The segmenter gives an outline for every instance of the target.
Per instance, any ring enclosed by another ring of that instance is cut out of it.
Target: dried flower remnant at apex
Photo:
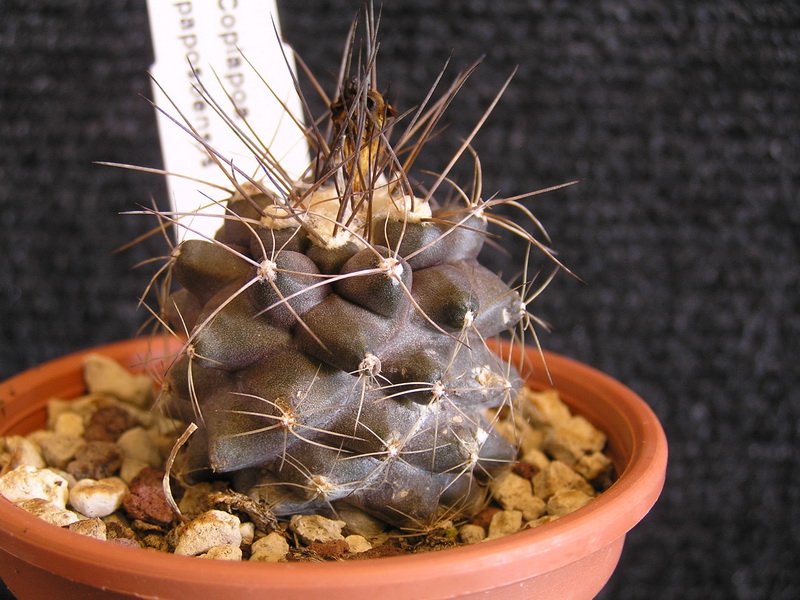
[[[334,137],[335,143],[340,143],[343,156],[358,156],[357,160],[352,162],[350,178],[354,192],[362,192],[370,189],[369,176],[380,163],[382,149],[381,136],[385,129],[388,118],[396,116],[396,112],[375,89],[368,89],[365,100],[366,111],[356,111],[359,94],[359,83],[357,78],[351,78],[344,89],[340,99],[331,105],[331,119],[335,129]],[[364,114],[363,126],[354,117]]]
[[[227,217],[213,240],[182,242],[162,271],[167,284],[174,279],[182,288],[172,294],[160,287],[169,330],[189,336],[169,373],[163,400],[169,409],[201,426],[188,442],[181,473],[188,482],[228,474],[239,492],[267,500],[278,517],[311,512],[336,513],[337,505],[350,504],[402,528],[425,529],[443,519],[468,517],[484,507],[487,485],[514,462],[518,449],[493,428],[491,407],[516,408],[521,382],[515,368],[486,348],[485,339],[517,328],[535,322],[527,313],[529,300],[476,260],[492,221],[550,255],[546,247],[516,223],[492,215],[491,207],[502,201],[522,209],[516,199],[484,201],[480,197],[480,168],[476,158],[476,180],[470,195],[456,187],[457,200],[440,206],[432,196],[447,174],[419,198],[407,173],[467,75],[460,76],[441,99],[406,116],[406,129],[392,146],[389,131],[403,122],[374,88],[376,37],[371,20],[363,63],[353,66],[352,38],[344,59],[338,97],[330,103],[331,137],[312,127],[307,136],[318,154],[302,181],[281,181],[281,169],[264,160],[269,178],[279,182],[282,193],[269,192],[254,179],[242,184],[231,175],[236,190],[226,205]]]

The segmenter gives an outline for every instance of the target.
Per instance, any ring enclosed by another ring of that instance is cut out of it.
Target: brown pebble
[[[79,480],[84,479],[93,479],[97,480],[111,477],[117,473],[122,463],[122,454],[113,442],[93,441],[87,443],[77,451],[75,457],[66,467],[66,471]]]
[[[143,545],[136,534],[131,528],[116,520],[106,520],[106,528],[107,540],[118,544],[136,547],[143,547]]]
[[[519,461],[513,464],[512,470],[514,473],[524,478],[529,480],[533,478],[538,471],[537,467],[531,464],[521,461]]]
[[[210,508],[223,510],[227,512],[240,511],[246,514],[258,529],[265,532],[274,531],[279,528],[278,522],[268,503],[256,500],[246,495],[229,490],[211,492],[206,497],[206,501]]]
[[[123,499],[122,507],[131,518],[166,526],[172,522],[174,515],[172,509],[166,499],[162,486],[164,470],[145,466],[131,482],[129,486],[130,493]]]
[[[341,559],[349,550],[349,546],[345,540],[329,540],[331,541],[319,542],[312,542],[307,548],[323,557],[335,559]]]
[[[386,542],[386,543],[376,546],[371,549],[364,552],[352,554],[349,554],[345,557],[350,560],[359,560],[375,558],[380,558],[405,555],[409,553],[407,550],[396,544],[391,542]]]
[[[476,515],[471,521],[471,523],[487,529],[495,513],[499,512],[501,509],[493,506],[489,506]]]
[[[87,441],[103,441],[116,442],[122,433],[138,424],[137,420],[127,411],[120,407],[112,405],[100,407],[92,416],[85,430],[84,437]]]
[[[142,541],[145,546],[162,552],[169,552],[169,546],[165,536],[153,533],[142,536]]]
[[[168,528],[161,525],[147,522],[142,520],[135,519],[130,522],[130,527],[135,531],[142,535],[146,534],[155,533],[163,535],[167,534]]]

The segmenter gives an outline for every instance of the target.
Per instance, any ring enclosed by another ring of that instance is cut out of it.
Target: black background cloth
[[[531,308],[554,328],[541,336],[544,346],[602,369],[640,393],[660,416],[671,445],[665,492],[649,516],[628,536],[623,557],[602,598],[792,599],[800,597],[800,175],[800,3],[705,0],[571,2],[562,0],[399,0],[384,3],[379,83],[402,112],[420,101],[449,55],[452,75],[485,53],[484,61],[444,119],[452,126],[428,154],[430,170],[442,169],[459,136],[465,136],[515,66],[520,69],[474,144],[482,159],[485,194],[512,195],[580,178],[580,184],[526,201],[548,230],[561,258],[585,283],[561,273]],[[0,371],[2,378],[70,351],[132,336],[148,315],[135,307],[150,271],[131,267],[166,250],[156,238],[118,255],[112,251],[154,225],[144,217],[118,215],[154,199],[165,207],[165,187],[158,176],[99,166],[92,161],[115,161],[158,167],[161,161],[153,110],[139,95],[151,96],[147,71],[152,55],[144,1],[4,0],[0,9]],[[360,0],[280,1],[284,34],[331,92],[344,36]],[[511,257],[489,251],[487,262],[512,277],[524,249],[510,244]],[[466,161],[455,177],[468,183],[472,166]]]

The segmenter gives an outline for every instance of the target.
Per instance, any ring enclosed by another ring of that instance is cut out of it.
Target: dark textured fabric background
[[[452,136],[465,135],[515,65],[520,69],[500,105],[474,143],[482,157],[487,192],[509,195],[584,177],[576,187],[533,199],[528,204],[546,225],[563,259],[587,284],[560,275],[539,301],[536,313],[553,324],[553,332],[542,336],[544,346],[599,367],[638,391],[661,417],[670,442],[670,464],[665,490],[654,510],[629,536],[619,567],[602,598],[792,599],[800,597],[800,247],[800,3],[692,0],[642,1],[473,0],[466,2],[404,0],[385,2],[380,86],[390,85],[394,104],[403,110],[420,100],[449,54],[458,69],[485,53],[485,61],[449,113]],[[151,222],[117,213],[165,196],[158,177],[92,165],[96,159],[159,166],[158,140],[151,107],[137,95],[149,93],[150,44],[144,1],[2,0],[0,16],[0,376],[6,376],[72,350],[131,336],[146,316],[135,304],[148,272],[130,269],[136,262],[164,251],[156,241],[115,256],[113,249],[148,229]],[[332,81],[345,31],[361,0],[280,1],[284,32],[326,84]],[[441,168],[452,143],[444,141],[430,155],[432,169]],[[496,252],[488,260],[499,266],[511,264]]]

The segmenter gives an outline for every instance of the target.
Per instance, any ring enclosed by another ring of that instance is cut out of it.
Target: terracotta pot
[[[667,455],[666,439],[656,416],[638,396],[616,381],[591,368],[558,355],[545,354],[554,384],[569,405],[608,433],[610,453],[620,475],[611,488],[583,508],[552,523],[503,538],[455,549],[419,555],[337,563],[234,563],[156,553],[99,541],[44,523],[0,497],[0,576],[20,600],[63,598],[102,599],[131,599],[135,598],[240,600],[271,598],[283,600],[431,599],[526,598],[588,599],[597,594],[615,569],[627,532],[645,516],[657,499],[664,483]],[[45,403],[50,397],[70,398],[83,393],[80,368],[83,352],[57,359],[21,374],[0,385],[0,434],[23,434],[45,426]],[[132,366],[141,365],[149,341],[136,339],[93,349]],[[536,349],[524,349],[533,368],[528,380],[536,389],[549,386]]]

